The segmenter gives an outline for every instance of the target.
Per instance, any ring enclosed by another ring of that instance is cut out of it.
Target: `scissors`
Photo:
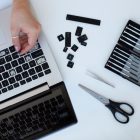
[[[79,85],[80,87],[94,97],[104,104],[112,113],[115,119],[119,122],[125,124],[129,122],[129,116],[133,115],[134,113],[134,109],[130,104],[122,102],[115,102],[99,94],[80,84]]]

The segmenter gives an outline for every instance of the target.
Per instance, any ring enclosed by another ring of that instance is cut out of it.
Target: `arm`
[[[14,44],[17,51],[20,51],[21,54],[23,54],[27,52],[32,48],[33,48],[36,42],[41,29],[41,27],[37,20],[34,17],[31,12],[29,2],[28,0],[13,0],[12,14],[11,17],[11,32],[13,44]],[[23,33],[22,34],[22,35],[19,34]]]

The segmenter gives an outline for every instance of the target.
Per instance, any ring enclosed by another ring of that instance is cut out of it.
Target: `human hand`
[[[12,41],[14,45],[16,50],[22,54],[23,54],[27,53],[30,49],[34,47],[37,40],[39,34],[41,30],[41,27],[37,20],[34,18],[31,12],[30,7],[28,1],[29,0],[13,0],[13,5],[11,19],[11,29]]]

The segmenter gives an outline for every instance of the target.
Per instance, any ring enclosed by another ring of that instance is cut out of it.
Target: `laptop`
[[[0,19],[2,19],[2,22],[0,22],[0,81],[0,140],[5,140],[34,139],[39,138],[45,135],[61,129],[77,122],[76,116],[69,97],[64,83],[55,60],[46,40],[45,35],[41,33],[36,44],[34,48],[27,53],[23,55],[21,55],[17,52],[12,44],[10,30],[10,19],[11,7],[0,12]]]

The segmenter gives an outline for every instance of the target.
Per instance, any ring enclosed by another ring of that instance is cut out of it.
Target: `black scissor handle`
[[[127,117],[134,114],[134,110],[132,106],[126,103],[122,103],[124,102],[120,103],[109,100],[111,102],[107,105],[105,106],[108,107],[111,111],[114,117],[118,122],[123,123],[128,123],[129,121],[129,117]],[[129,110],[126,110],[128,109],[129,107]],[[126,107],[127,109],[124,108]]]

